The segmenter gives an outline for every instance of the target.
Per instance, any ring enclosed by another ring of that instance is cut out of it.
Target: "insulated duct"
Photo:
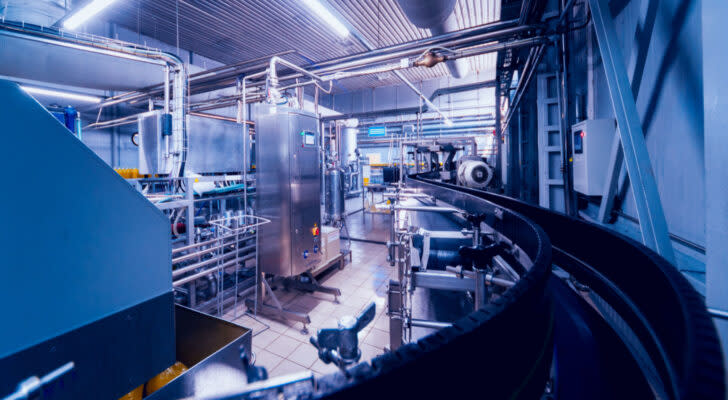
[[[459,28],[453,12],[457,0],[398,0],[399,5],[405,14],[412,23],[419,28],[425,29],[429,29],[432,35],[435,36],[459,30]],[[467,59],[450,60],[445,62],[451,74],[454,78],[464,78],[469,72],[469,64]]]
[[[6,0],[0,2],[0,19],[10,21],[20,22],[26,24],[32,24],[42,26],[52,26],[66,14],[65,5],[63,0]]]

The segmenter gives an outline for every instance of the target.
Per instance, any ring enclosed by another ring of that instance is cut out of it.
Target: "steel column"
[[[728,307],[728,269],[725,264],[728,257],[728,247],[725,242],[728,235],[728,188],[725,184],[728,180],[728,154],[726,150],[728,146],[728,96],[724,90],[728,85],[728,76],[725,72],[725,66],[728,61],[728,54],[725,50],[725,38],[728,34],[728,26],[725,22],[725,15],[728,15],[728,3],[724,0],[703,0],[702,5],[702,22],[703,58],[702,62],[704,107],[705,182],[706,242],[706,302],[713,315],[724,316],[714,319],[722,344],[724,360],[728,360],[728,322],[725,318]],[[728,369],[724,372],[728,375]]]
[[[618,125],[626,167],[632,184],[637,213],[639,218],[643,243],[657,252],[669,261],[674,263],[674,255],[658,190],[647,149],[644,135],[627,74],[623,55],[617,38],[613,20],[607,0],[589,0],[599,47],[602,57],[610,95]]]
[[[621,167],[623,160],[623,154],[620,142],[620,135],[615,135],[613,141],[610,158],[610,160],[607,171],[607,176],[598,214],[598,222],[603,224],[609,221],[614,203],[619,181]]]

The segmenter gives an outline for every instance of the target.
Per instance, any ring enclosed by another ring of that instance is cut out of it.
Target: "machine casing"
[[[585,120],[573,125],[571,131],[571,137],[573,153],[573,172],[574,190],[588,196],[600,196],[603,192],[608,164],[615,130],[615,122],[611,119],[601,119],[599,120]]]
[[[175,347],[169,219],[15,83],[0,80],[0,117],[4,121],[5,145],[0,148],[0,167],[9,172],[23,166],[23,172],[7,174],[6,184],[16,192],[0,197],[0,208],[7,210],[0,233],[0,250],[3,255],[3,278],[0,284],[0,301],[3,305],[3,331],[0,344],[0,397],[12,393],[19,382],[31,376],[42,376],[69,362],[75,362],[74,370],[44,393],[43,399],[116,399],[143,383],[175,362]]]
[[[244,140],[243,125],[232,122],[191,115],[186,115],[187,135],[187,155],[185,167],[185,172],[202,173],[242,173],[244,163],[243,156]],[[164,115],[161,110],[147,112],[140,116],[138,124],[139,132],[139,169],[141,174],[169,174],[172,167],[172,158],[164,157],[168,146],[164,141],[169,141],[172,148],[172,136],[164,136]]]
[[[293,108],[261,104],[257,109],[256,133],[257,169],[257,202],[260,216],[270,219],[270,223],[261,226],[259,235],[260,271],[285,277],[298,275],[317,266],[322,261],[319,231],[321,225],[320,194],[321,170],[319,166],[319,136],[318,119],[312,114]]]

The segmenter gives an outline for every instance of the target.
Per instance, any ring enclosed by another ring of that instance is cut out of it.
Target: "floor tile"
[[[307,370],[308,368],[287,359],[283,359],[272,371],[269,371],[269,376],[271,377],[282,376],[290,374]]]
[[[252,340],[253,345],[263,348],[267,347],[267,346],[282,334],[269,329],[257,334],[254,333]]]
[[[255,365],[265,367],[269,372],[277,366],[284,358],[264,350],[259,350],[255,352]]]
[[[289,355],[287,359],[292,361],[309,369],[318,359],[318,351],[314,346],[309,343],[302,343]]]
[[[266,350],[281,357],[285,358],[289,356],[301,343],[301,342],[287,336],[281,335],[266,346]]]
[[[371,330],[364,340],[364,342],[373,346],[380,349],[388,348],[390,344],[389,335],[388,333],[377,329],[371,329]]]
[[[370,345],[365,343],[360,343],[361,358],[360,361],[369,361],[375,357],[379,355],[383,354],[383,350]]]

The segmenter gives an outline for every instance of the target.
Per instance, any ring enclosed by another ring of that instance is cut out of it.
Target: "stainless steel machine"
[[[341,133],[341,140],[339,152],[340,156],[340,164],[343,172],[345,196],[356,196],[362,193],[363,187],[363,179],[357,141],[357,137],[359,130],[356,126],[346,126]]]
[[[302,322],[304,332],[310,321],[309,315],[284,309],[278,301],[263,274],[270,274],[283,279],[286,286],[312,291],[320,291],[340,296],[340,290],[319,285],[310,272],[322,262],[320,234],[321,224],[320,194],[321,186],[321,169],[319,163],[319,124],[316,115],[294,108],[261,103],[256,109],[257,195],[258,215],[272,222],[261,226],[259,234],[259,264],[258,281],[261,288],[255,301],[248,299],[245,304],[256,311],[272,313],[281,317]],[[263,295],[271,296],[273,305],[265,304]]]
[[[260,267],[263,272],[285,277],[299,275],[316,266],[321,260],[319,238],[321,219],[319,203],[320,184],[318,119],[312,114],[293,108],[266,105],[260,105],[256,123],[257,137],[257,168],[258,172],[257,193],[259,215],[272,221],[260,228]]]

